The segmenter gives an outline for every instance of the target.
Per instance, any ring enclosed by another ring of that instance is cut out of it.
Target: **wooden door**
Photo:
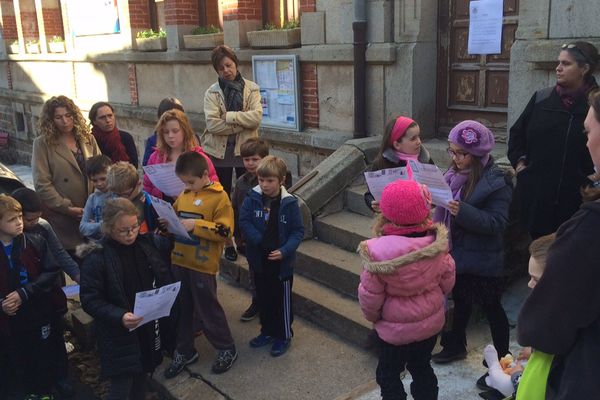
[[[445,136],[454,125],[465,119],[476,119],[494,130],[500,141],[506,141],[510,49],[514,40],[518,22],[519,0],[504,0],[504,12],[502,34],[501,54],[491,55],[468,55],[469,0],[439,0],[438,36],[437,122],[436,120],[437,131],[440,136]]]

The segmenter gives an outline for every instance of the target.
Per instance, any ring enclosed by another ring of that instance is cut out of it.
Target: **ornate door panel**
[[[501,54],[489,55],[468,55],[469,0],[439,0],[438,37],[437,126],[438,135],[445,136],[455,124],[465,119],[476,119],[494,130],[501,142],[505,140],[507,131],[508,79],[510,60],[510,49],[514,40],[518,22],[518,12],[519,0],[504,0],[504,12],[502,34]]]

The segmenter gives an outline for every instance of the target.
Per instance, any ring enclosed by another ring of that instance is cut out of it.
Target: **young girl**
[[[420,132],[420,128],[418,124],[410,118],[400,116],[389,121],[386,126],[378,156],[375,159],[370,169],[372,171],[377,171],[383,169],[402,167],[407,166],[408,174],[412,180],[412,172],[407,162],[409,160],[416,160],[422,163],[434,164],[429,153],[421,143]],[[367,206],[376,212],[379,212],[379,202],[376,201],[371,193],[367,192],[364,196]]]
[[[433,225],[431,218],[431,195],[426,187],[414,181],[397,181],[384,188],[380,204],[381,212],[373,229],[377,237],[363,242],[358,247],[364,266],[358,291],[360,305],[365,318],[372,322],[380,340],[379,361],[376,372],[376,379],[381,388],[382,399],[407,399],[399,374],[407,367],[412,376],[411,393],[415,400],[437,399],[438,390],[437,379],[430,363],[431,354],[436,342],[437,334],[442,330],[445,320],[444,310],[445,296],[453,288],[455,277],[455,268],[453,259],[448,253],[447,229],[442,225]]]
[[[147,164],[148,165],[163,163],[175,163],[180,154],[186,151],[194,151],[205,157],[209,166],[209,175],[212,181],[218,181],[215,169],[210,159],[199,145],[187,117],[184,112],[177,109],[173,109],[163,113],[158,122],[156,127],[157,137],[157,147],[150,157]],[[154,196],[172,202],[175,200],[165,195],[157,189],[146,175],[144,175],[144,190]]]
[[[494,136],[490,130],[476,121],[466,120],[457,125],[450,131],[448,153],[452,159],[452,164],[444,176],[451,189],[454,200],[449,202],[447,208],[437,207],[434,214],[434,222],[444,222],[450,231],[450,243],[451,253],[456,263],[456,284],[453,291],[454,315],[451,331],[445,333],[442,338],[443,350],[432,357],[435,363],[446,363],[466,357],[466,330],[473,304],[480,305],[489,322],[494,346],[501,355],[507,354],[509,345],[509,327],[507,317],[500,301],[503,280],[500,276],[503,266],[503,233],[508,221],[508,210],[512,195],[511,181],[494,163],[490,153],[494,146]]]

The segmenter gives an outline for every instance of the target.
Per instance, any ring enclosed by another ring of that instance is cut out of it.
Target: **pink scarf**
[[[406,167],[409,180],[413,180],[413,175],[412,170],[409,163],[407,162],[410,160],[418,161],[418,154],[413,155],[413,154],[402,153],[402,152],[395,150],[394,152],[397,158],[400,160],[406,161]]]

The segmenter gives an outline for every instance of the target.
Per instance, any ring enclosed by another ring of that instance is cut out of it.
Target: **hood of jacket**
[[[286,189],[282,184],[281,189],[281,204],[283,205],[287,203],[288,201],[293,200],[296,198],[286,190],[288,189]],[[256,199],[260,200],[261,197],[263,193],[262,190],[259,185],[256,185],[249,194]]]
[[[102,245],[101,241],[93,240],[88,241],[88,242],[78,245],[75,252],[76,256],[80,258],[81,259],[85,258],[85,257],[95,251],[99,251],[103,249],[103,245]]]
[[[508,185],[512,188],[512,178],[509,172],[502,171],[491,159],[487,166],[486,166],[480,179],[477,183],[472,193],[463,201],[465,201],[471,204],[476,204],[488,197],[490,193],[492,193]]]
[[[364,267],[367,271],[378,274],[392,274],[404,266],[412,264],[423,259],[429,259],[448,251],[448,232],[445,226],[437,223],[434,227],[434,234],[416,238],[410,237],[392,235],[379,237],[361,242],[358,248],[358,252],[363,262]]]

